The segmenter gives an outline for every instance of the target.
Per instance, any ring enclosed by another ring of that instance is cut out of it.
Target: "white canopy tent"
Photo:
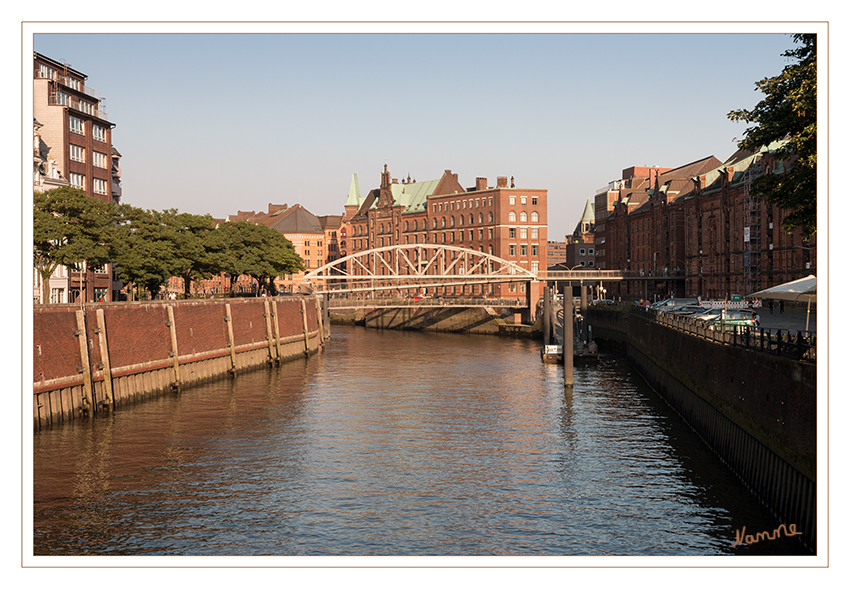
[[[803,278],[750,294],[745,298],[758,298],[797,301],[807,299],[806,331],[808,331],[810,309],[812,301],[816,302],[817,280],[813,274]]]

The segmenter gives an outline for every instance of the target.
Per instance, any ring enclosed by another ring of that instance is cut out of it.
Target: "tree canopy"
[[[817,36],[813,34],[795,34],[792,38],[798,46],[785,52],[782,56],[791,61],[778,76],[765,78],[755,84],[766,97],[751,110],[743,109],[730,111],[727,116],[730,120],[756,124],[746,129],[744,139],[738,142],[739,147],[755,153],[765,146],[777,141],[788,140],[776,153],[776,157],[794,164],[783,174],[768,174],[759,178],[753,187],[754,196],[766,198],[772,203],[789,212],[782,225],[789,233],[799,227],[807,238],[816,232],[817,218]]]
[[[247,222],[215,224],[210,215],[195,215],[171,209],[163,211],[145,210],[125,204],[117,205],[88,197],[79,188],[63,187],[43,193],[34,193],[34,265],[43,279],[42,300],[49,301],[49,278],[59,265],[76,266],[86,261],[93,267],[114,263],[116,277],[130,287],[131,295],[140,285],[155,295],[172,276],[183,277],[186,296],[190,295],[191,281],[206,278],[222,272],[253,277],[268,291],[275,295],[274,277],[304,271],[303,262],[288,239],[276,230]]]
[[[274,294],[273,278],[277,276],[296,273],[304,270],[303,260],[296,254],[293,244],[279,232],[264,225],[258,225],[244,221],[232,223],[224,223],[217,228],[214,238],[219,240],[225,245],[219,248],[223,253],[220,257],[223,270],[233,276],[246,275],[256,279]]]
[[[34,265],[42,279],[42,301],[49,301],[49,278],[59,265],[76,267],[86,263],[94,268],[108,264],[114,255],[115,234],[112,205],[87,196],[82,190],[67,185],[41,193],[35,193],[33,198],[34,212],[33,236],[34,242]]]

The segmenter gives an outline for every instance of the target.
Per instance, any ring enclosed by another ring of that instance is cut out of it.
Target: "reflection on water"
[[[336,326],[329,347],[323,354],[265,371],[256,371],[121,410],[112,416],[38,432],[34,438],[34,547],[37,555],[109,554],[132,555],[606,555],[788,554],[803,552],[793,538],[734,548],[735,529],[772,530],[777,524],[712,454],[630,370],[621,357],[603,355],[597,364],[576,367],[574,390],[564,391],[562,367],[540,363],[539,343],[482,336],[395,332]]]

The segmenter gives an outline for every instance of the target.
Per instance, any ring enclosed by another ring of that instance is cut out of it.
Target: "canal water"
[[[33,542],[35,555],[706,555],[805,554],[795,537],[735,546],[736,531],[773,531],[779,524],[619,356],[602,354],[597,363],[576,366],[574,390],[564,391],[562,366],[541,363],[539,342],[484,336],[372,330],[336,325],[326,350],[311,358],[201,386],[122,409],[109,416],[48,429],[33,435]]]

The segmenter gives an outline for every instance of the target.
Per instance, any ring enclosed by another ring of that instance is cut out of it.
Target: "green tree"
[[[223,223],[217,230],[216,239],[225,246],[220,248],[221,253],[219,258],[222,264],[222,270],[234,277],[231,283],[231,293],[235,292],[236,276],[245,275],[257,279],[259,283],[275,295],[273,277],[299,272],[304,269],[303,260],[296,254],[293,244],[279,232],[264,225],[256,225],[245,221],[233,223]]]
[[[117,207],[117,219],[115,253],[116,276],[129,287],[131,301],[135,298],[134,292],[140,284],[153,295],[157,294],[165,282],[172,276],[176,274],[175,270],[179,267],[179,261],[174,251],[173,227],[169,225],[169,214],[152,210],[145,210],[124,204]]]
[[[114,232],[114,205],[89,197],[80,189],[66,186],[39,193],[34,193],[34,265],[42,279],[42,302],[49,302],[49,278],[59,265],[78,267],[84,265],[91,267],[104,266],[110,262],[113,254]]]
[[[791,168],[782,174],[766,174],[753,183],[754,196],[764,197],[777,206],[790,212],[783,222],[783,228],[790,232],[800,227],[805,238],[816,232],[817,218],[817,152],[817,111],[816,106],[817,36],[813,34],[795,34],[792,38],[798,46],[785,52],[782,56],[791,61],[778,76],[763,79],[755,85],[766,97],[751,110],[733,110],[727,115],[730,120],[756,124],[746,129],[744,139],[738,142],[739,147],[755,153],[774,142],[787,140],[775,154],[788,163],[796,157]]]
[[[180,213],[175,209],[163,211],[162,219],[168,228],[167,234],[172,243],[172,249],[175,259],[174,275],[183,278],[185,296],[189,297],[191,293],[191,281],[206,278],[219,271],[220,264],[214,247],[210,247],[208,242],[215,225],[211,215],[196,215],[188,213]]]

